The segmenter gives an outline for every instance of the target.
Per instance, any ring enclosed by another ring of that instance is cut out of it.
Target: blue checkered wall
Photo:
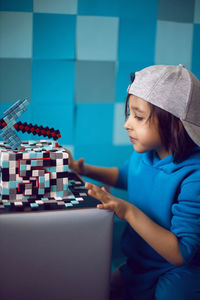
[[[10,104],[20,98],[30,97],[32,101],[27,111],[20,120],[52,127],[61,131],[62,136],[60,143],[66,145],[71,145],[74,149],[75,158],[85,157],[87,163],[109,166],[114,165],[120,166],[132,151],[126,133],[123,128],[124,118],[124,102],[129,81],[129,73],[153,64],[177,64],[182,63],[200,79],[200,0],[122,0],[0,0],[0,115]],[[21,139],[31,139],[28,135],[21,135]]]

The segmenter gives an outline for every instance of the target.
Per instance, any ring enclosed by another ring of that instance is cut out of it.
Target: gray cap
[[[161,65],[156,65],[145,68],[140,71],[135,73],[135,79],[128,89],[128,93],[132,94],[169,112],[179,118],[182,122],[187,132],[193,141],[198,145],[200,145],[200,81],[188,70],[181,64],[177,66]]]

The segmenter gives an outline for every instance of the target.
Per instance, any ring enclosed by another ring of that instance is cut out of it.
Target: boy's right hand
[[[68,164],[70,169],[75,172],[81,175],[86,175],[86,168],[84,163],[84,159],[82,158],[76,161],[77,160],[74,160],[71,153],[68,149],[64,148],[65,150],[68,154]]]

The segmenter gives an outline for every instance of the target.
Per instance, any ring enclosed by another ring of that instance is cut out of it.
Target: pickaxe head
[[[19,100],[16,102],[9,108],[4,112],[5,117],[4,117],[0,120],[0,124],[5,124],[1,128],[2,131],[0,135],[7,144],[13,149],[17,149],[21,146],[21,141],[17,135],[15,131],[15,128],[13,127],[16,123],[17,118],[21,116],[27,109],[27,105],[30,103],[30,99],[22,99],[24,100]]]

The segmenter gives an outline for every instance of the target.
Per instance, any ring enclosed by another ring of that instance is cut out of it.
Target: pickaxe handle
[[[26,122],[23,123],[19,121],[20,122],[15,123],[13,126],[17,131],[26,132],[29,134],[32,133],[33,135],[37,135],[41,136],[41,135],[45,137],[52,138],[55,140],[56,140],[61,137],[60,131],[58,130],[54,130],[54,128],[45,127],[36,125],[32,125],[31,123],[27,124]],[[7,123],[2,119],[0,119],[0,129],[2,129],[7,126]]]

